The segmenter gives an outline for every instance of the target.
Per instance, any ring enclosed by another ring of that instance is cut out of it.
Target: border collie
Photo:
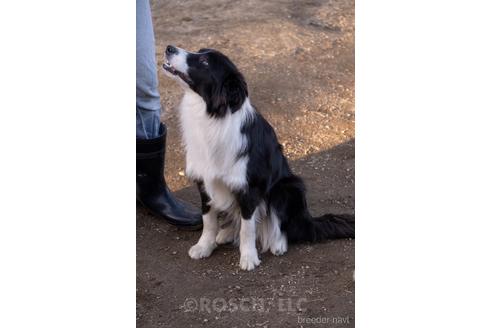
[[[209,257],[217,245],[232,242],[240,245],[240,269],[251,270],[260,264],[256,247],[256,239],[260,243],[262,252],[269,250],[277,256],[287,252],[288,242],[315,242],[327,239],[344,238],[355,238],[355,221],[353,215],[338,215],[328,214],[315,218],[308,212],[303,181],[291,171],[273,129],[249,101],[246,80],[230,59],[218,51],[211,49],[202,49],[197,52],[191,52],[170,45],[166,48],[164,69],[166,75],[177,81],[184,88],[184,95],[179,108],[179,113],[183,139],[186,151],[186,175],[197,183],[201,197],[203,217],[203,230],[198,242],[189,249],[189,256],[194,259]],[[226,216],[227,225],[219,227],[218,214]]]

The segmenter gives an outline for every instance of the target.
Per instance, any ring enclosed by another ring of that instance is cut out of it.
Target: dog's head
[[[224,55],[218,51],[211,49],[201,49],[197,52],[189,52],[183,49],[170,45],[166,47],[165,63],[163,67],[167,75],[177,80],[184,87],[190,89],[202,97],[207,106],[207,112],[214,117],[223,117],[229,110],[233,113],[241,107],[248,96],[247,85],[243,76],[232,62]]]

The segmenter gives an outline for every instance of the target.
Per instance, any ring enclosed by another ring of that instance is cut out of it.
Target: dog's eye
[[[204,56],[200,56],[199,59],[199,63],[205,66],[208,66],[208,61],[206,57]]]

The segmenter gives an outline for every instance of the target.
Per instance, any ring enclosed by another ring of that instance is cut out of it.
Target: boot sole
[[[143,209],[151,214],[151,215],[163,220],[166,223],[174,227],[176,227],[180,230],[187,231],[195,231],[199,230],[203,228],[203,224],[186,226],[188,225],[180,225],[170,222],[168,218],[156,213],[146,206],[139,200],[137,198],[138,203],[142,206]]]

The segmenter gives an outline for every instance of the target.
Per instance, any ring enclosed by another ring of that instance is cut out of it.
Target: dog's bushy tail
[[[308,222],[312,222],[313,226],[314,233],[309,236],[308,235],[308,239],[314,241],[327,239],[350,238],[355,238],[355,219],[354,215],[342,214],[344,215],[328,214],[323,215],[323,216],[310,219],[309,217],[304,219]],[[306,224],[309,226],[309,223]]]
[[[281,230],[287,233],[288,242],[316,242],[329,239],[351,238],[355,238],[355,216],[350,214],[326,214],[319,217],[312,217],[307,207],[304,184],[300,178],[296,176],[281,179],[271,191],[270,195],[270,209],[275,212],[281,223]]]

